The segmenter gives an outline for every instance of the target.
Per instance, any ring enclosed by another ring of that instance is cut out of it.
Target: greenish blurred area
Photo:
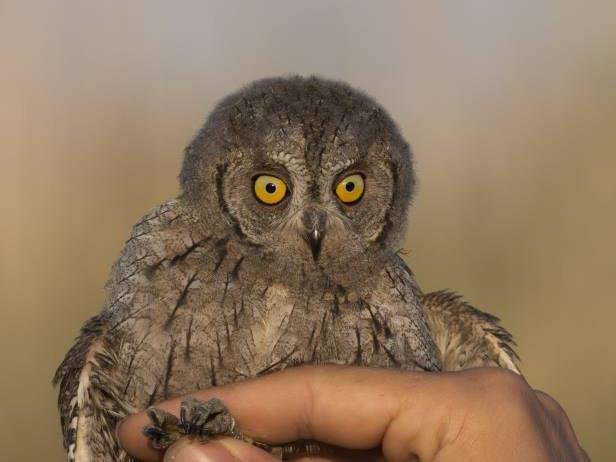
[[[580,438],[594,460],[611,460],[616,453],[616,351],[614,286],[616,278],[616,3],[608,1],[484,2],[261,1],[107,2],[50,1],[0,2],[0,300],[2,368],[0,374],[0,437],[4,460],[63,460],[54,391],[50,385],[51,376],[84,320],[98,311],[103,301],[102,286],[132,224],[151,207],[177,193],[177,179],[183,148],[219,98],[254,78],[291,73],[316,74],[346,80],[372,94],[390,110],[414,148],[420,185],[410,216],[410,228],[405,245],[408,260],[426,290],[453,287],[478,306],[500,316],[518,341],[523,371],[532,385],[553,394],[567,409]]]

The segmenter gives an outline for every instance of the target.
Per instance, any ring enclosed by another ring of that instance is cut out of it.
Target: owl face
[[[205,215],[230,224],[239,239],[258,251],[262,257],[278,268],[303,274],[320,273],[332,278],[349,272],[366,273],[381,259],[391,255],[402,228],[413,183],[409,150],[386,113],[372,100],[344,84],[313,78],[296,78],[261,81],[226,99],[213,114],[188,150],[182,175],[184,189],[196,205],[206,211]],[[223,215],[219,218],[212,208]]]
[[[384,228],[386,215],[393,195],[392,173],[376,153],[359,158],[347,158],[342,161],[339,150],[322,154],[330,160],[314,170],[307,164],[302,150],[288,145],[287,150],[270,152],[267,148],[261,151],[262,155],[253,152],[240,162],[235,162],[224,174],[223,198],[231,215],[246,238],[272,255],[325,267],[358,259],[371,246],[375,244]]]

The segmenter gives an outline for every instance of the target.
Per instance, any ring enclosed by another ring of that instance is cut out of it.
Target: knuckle
[[[560,418],[566,417],[566,413],[564,409],[557,400],[548,394],[542,391],[536,390],[535,392],[537,396],[546,409],[554,416]]]
[[[502,409],[506,408],[511,412],[520,415],[531,413],[537,401],[533,391],[524,379],[519,375],[507,370],[496,368],[488,368],[478,370],[475,377],[470,382],[471,392],[477,402],[483,403],[484,406],[489,407],[497,406]]]
[[[509,371],[501,370],[491,376],[491,396],[498,401],[498,407],[503,414],[512,422],[517,422],[524,425],[538,420],[540,405],[532,389],[522,377]]]
[[[519,375],[508,370],[496,368],[485,369],[485,377],[486,385],[491,389],[510,397],[525,397],[532,391],[524,379]]]

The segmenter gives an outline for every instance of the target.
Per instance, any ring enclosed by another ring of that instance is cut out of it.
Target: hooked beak
[[[323,236],[323,233],[317,229],[314,229],[310,232],[308,241],[312,252],[313,258],[316,261],[320,252],[321,244]]]
[[[303,221],[304,228],[303,237],[306,242],[310,247],[314,261],[317,261],[321,248],[321,246],[325,231],[325,216],[324,212],[315,210],[308,210],[304,212]]]

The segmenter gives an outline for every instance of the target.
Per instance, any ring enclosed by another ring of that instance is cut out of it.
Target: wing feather
[[[75,451],[80,411],[84,399],[80,399],[80,393],[83,398],[83,389],[80,391],[80,381],[81,373],[87,361],[88,354],[92,345],[98,337],[103,327],[103,323],[99,316],[95,316],[85,323],[81,330],[80,334],[55,373],[52,384],[59,387],[58,407],[60,412],[61,424],[63,435],[63,444],[69,461],[75,460]]]
[[[422,301],[434,338],[440,353],[444,370],[452,371],[475,367],[499,367],[520,373],[517,363],[519,358],[514,349],[515,343],[511,334],[499,324],[499,319],[491,314],[481,311],[463,300],[461,296],[453,292],[442,290],[424,295]]]

